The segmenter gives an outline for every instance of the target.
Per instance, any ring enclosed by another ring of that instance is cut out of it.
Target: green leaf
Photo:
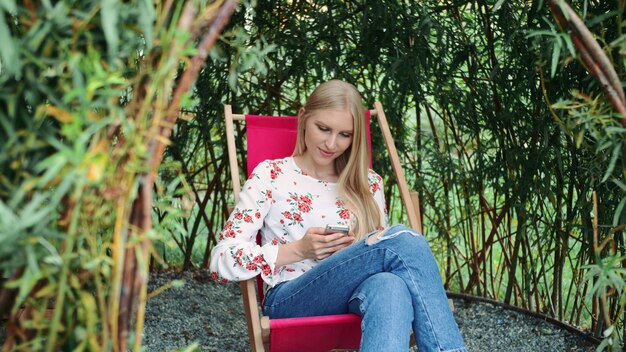
[[[17,11],[17,9],[15,1],[9,0],[0,0],[0,10],[4,9],[5,10],[10,13],[15,14]]]
[[[622,214],[623,209],[626,204],[626,197],[624,197],[618,205],[614,214],[613,219],[612,226],[615,227],[619,224],[620,215]]]
[[[558,0],[558,4],[562,12],[565,19],[569,21],[570,20],[570,16],[568,10],[569,6],[566,2],[562,0]]]
[[[606,329],[603,333],[603,337],[605,337],[605,338],[610,336],[613,332],[615,327],[616,326],[612,325],[610,327]]]
[[[184,287],[185,283],[186,283],[185,280],[172,280],[171,282],[171,286],[174,288],[180,288]]]
[[[107,41],[109,60],[114,59],[117,55],[119,43],[119,35],[117,27],[119,15],[119,0],[102,0],[101,4],[102,10],[101,16],[103,32],[104,32],[106,41]]]
[[[494,13],[498,11],[501,7],[504,1],[505,0],[498,0],[495,4],[492,10],[492,13]]]
[[[556,39],[555,40],[553,46],[552,56],[551,65],[551,79],[555,76],[560,56],[561,44],[560,40]]]
[[[48,184],[54,177],[58,175],[63,168],[67,163],[67,158],[61,153],[56,153],[44,160],[35,167],[35,170],[40,172],[45,170],[45,173],[41,177],[38,182],[39,186],[44,186]]]
[[[2,48],[0,51],[0,58],[3,62],[2,68],[12,75],[18,80],[20,80],[22,75],[21,72],[21,68],[22,64],[19,58],[16,44],[11,36],[6,20],[7,17],[4,10],[0,9],[0,41]]]
[[[571,36],[567,34],[563,34],[561,37],[565,43],[568,50],[571,56],[575,58],[577,54],[576,53],[576,49],[575,51],[574,45],[571,39]]]
[[[616,162],[621,153],[622,146],[621,143],[617,143],[614,148],[613,151],[611,159],[608,167],[600,183],[604,183],[612,173],[615,167]]]
[[[156,15],[154,7],[154,2],[149,0],[140,0],[138,4],[140,13],[139,20],[139,26],[143,31],[144,37],[146,44],[146,49],[151,49],[153,44],[153,32],[154,22],[156,18]]]

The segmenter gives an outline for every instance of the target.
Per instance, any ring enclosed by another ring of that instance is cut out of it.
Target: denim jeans
[[[281,283],[269,290],[264,301],[264,313],[271,318],[283,318],[339,314],[352,312],[362,316],[362,328],[361,351],[408,351],[411,327],[414,332],[419,351],[467,351],[449,306],[437,265],[425,239],[412,229],[397,225],[388,229],[371,244],[365,238],[323,260],[312,269],[293,280]]]

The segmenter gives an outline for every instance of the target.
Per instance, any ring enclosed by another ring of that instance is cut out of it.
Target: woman
[[[211,275],[217,280],[245,280],[260,274],[269,288],[263,306],[264,313],[272,318],[282,318],[338,314],[352,312],[362,316],[361,351],[407,351],[412,327],[420,351],[465,351],[465,347],[449,307],[435,260],[424,238],[415,231],[402,226],[387,227],[382,178],[368,168],[366,133],[361,97],[355,87],[345,82],[334,80],[318,86],[299,113],[296,147],[292,157],[262,162],[255,169],[242,189],[239,202],[229,218],[211,257]],[[349,233],[327,233],[324,227],[328,225],[349,225]],[[262,234],[263,246],[256,245],[255,238],[259,229]]]

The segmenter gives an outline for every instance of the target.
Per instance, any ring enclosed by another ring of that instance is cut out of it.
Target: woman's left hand
[[[302,238],[296,241],[279,246],[279,250],[276,262],[276,267],[307,259],[322,260],[348,246],[354,242],[355,238],[351,232],[347,235],[343,233],[325,233],[325,229],[320,227],[310,227]]]

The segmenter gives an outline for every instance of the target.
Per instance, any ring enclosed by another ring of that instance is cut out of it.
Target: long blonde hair
[[[338,183],[339,196],[346,204],[351,211],[356,220],[352,219],[352,230],[358,240],[363,238],[365,234],[380,227],[382,219],[380,210],[369,188],[368,178],[369,160],[364,112],[361,95],[353,85],[339,80],[331,80],[318,86],[308,99],[301,114],[299,115],[296,144],[293,156],[303,155],[306,150],[305,137],[305,128],[307,119],[318,110],[327,109],[344,111],[348,110],[353,118],[353,132],[351,145],[342,155],[335,159],[335,170],[339,176]]]

